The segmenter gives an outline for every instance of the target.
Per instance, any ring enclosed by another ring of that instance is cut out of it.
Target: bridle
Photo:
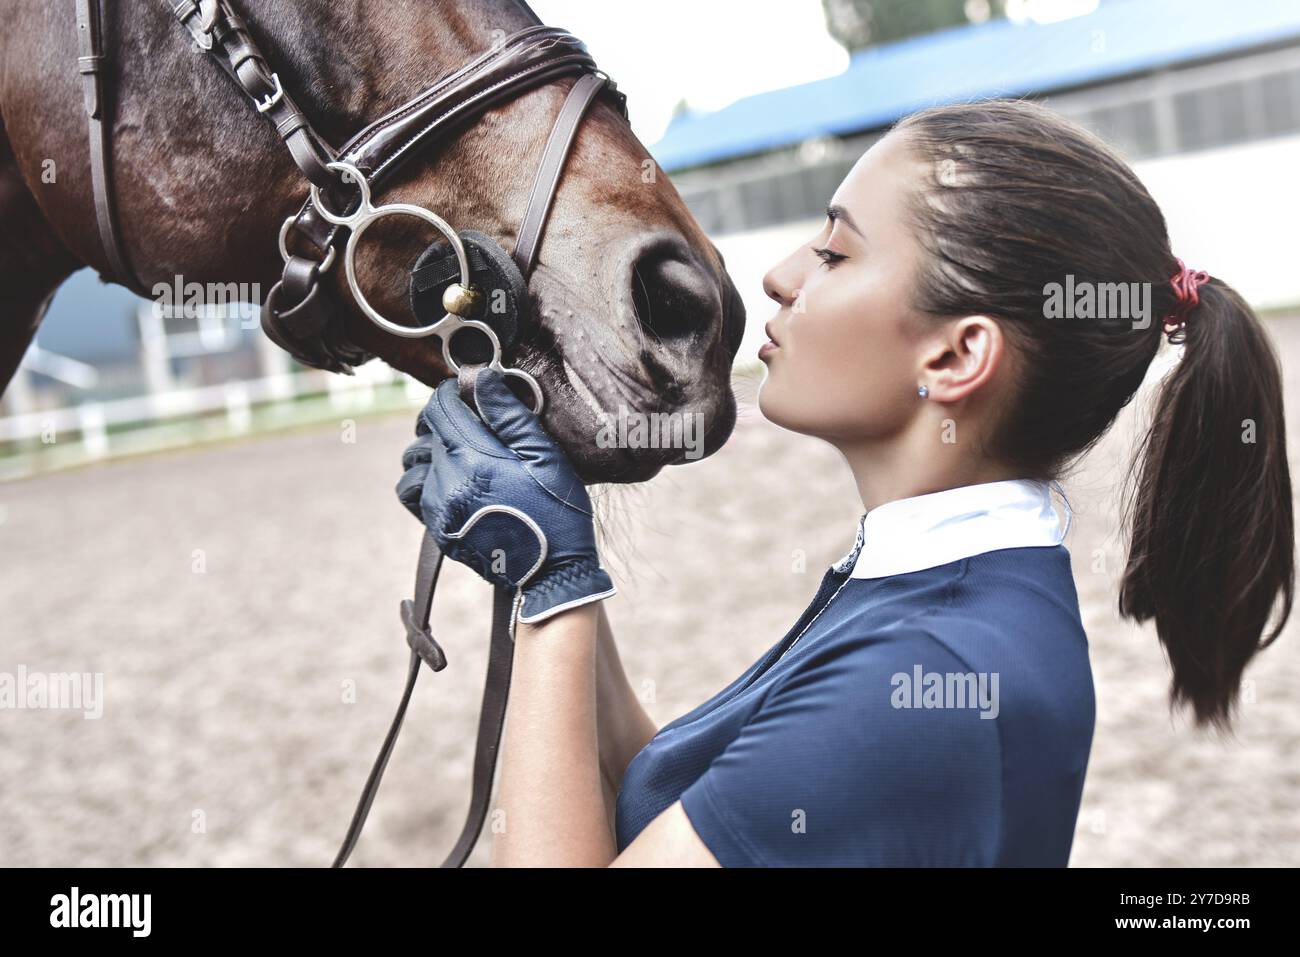
[[[539,412],[542,394],[530,375],[500,366],[503,344],[490,324],[475,317],[483,305],[482,289],[474,289],[463,239],[436,213],[410,204],[371,205],[370,200],[412,158],[493,107],[564,76],[577,77],[559,113],[540,160],[512,256],[519,275],[526,278],[535,263],[540,237],[577,129],[595,96],[605,90],[626,119],[626,100],[573,34],[540,24],[520,30],[442,78],[407,103],[368,125],[336,151],[319,135],[288,92],[228,0],[179,0],[172,5],[175,17],[234,81],[280,136],[311,190],[299,212],[284,221],[279,236],[283,273],[262,304],[262,326],[269,338],[303,363],[331,371],[351,373],[350,365],[368,357],[339,340],[340,313],[322,289],[321,278],[342,257],[348,286],[359,309],[384,331],[406,337],[440,336],[444,359],[454,375],[460,371],[450,345],[457,331],[470,327],[493,343],[492,365],[525,383]],[[399,215],[416,217],[434,226],[453,250],[459,269],[458,281],[445,292],[443,319],[412,328],[381,316],[367,300],[357,280],[354,256],[363,232],[378,219]],[[123,245],[112,196],[106,118],[111,116],[104,94],[105,50],[102,35],[101,0],[78,0],[79,62],[89,123],[92,181],[100,238],[112,271],[121,283],[143,290]],[[350,204],[344,213],[331,212],[330,201]]]
[[[339,317],[320,280],[341,258],[347,285],[359,309],[382,330],[408,338],[439,336],[444,359],[454,375],[462,370],[450,347],[457,332],[472,328],[491,344],[490,366],[527,386],[539,413],[544,399],[537,382],[526,372],[502,365],[503,352],[516,337],[524,317],[510,314],[512,333],[505,342],[485,309],[486,293],[499,285],[513,288],[512,310],[526,309],[526,280],[536,261],[541,235],[579,125],[597,94],[607,92],[626,120],[626,99],[573,34],[538,23],[508,36],[481,55],[444,76],[413,99],[364,128],[336,150],[316,132],[259,49],[246,24],[225,0],[180,0],[172,5],[174,16],[272,124],[310,187],[300,211],[284,220],[278,237],[284,272],[262,305],[262,328],[275,343],[305,364],[347,374],[362,354],[331,339]],[[372,197],[410,160],[493,107],[561,77],[576,77],[543,150],[513,251],[508,256],[483,234],[468,230],[459,234],[434,212],[411,204],[372,205]],[[355,255],[362,236],[379,218],[413,216],[437,228],[443,243],[428,250],[414,276],[424,286],[441,281],[443,316],[414,327],[392,322],[371,306],[357,281]],[[88,120],[93,194],[100,238],[114,279],[137,290],[145,288],[134,272],[118,226],[111,187],[110,140],[112,112],[106,101],[102,0],[77,0],[79,65]],[[458,841],[442,867],[461,867],[476,842],[487,813],[509,686],[512,655],[515,595],[511,589],[495,588],[490,651],[475,754],[470,810]],[[343,866],[360,835],[405,716],[422,661],[437,672],[448,663],[428,624],[443,553],[427,531],[421,544],[414,598],[402,601],[400,611],[411,653],[406,683],[398,709],[373,766],[334,865]]]

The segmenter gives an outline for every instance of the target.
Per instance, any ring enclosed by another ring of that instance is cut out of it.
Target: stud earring
[[[920,385],[918,388],[917,393],[920,397],[924,398],[928,396],[929,392],[927,385]]]

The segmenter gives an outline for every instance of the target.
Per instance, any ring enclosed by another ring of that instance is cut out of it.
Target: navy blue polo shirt
[[[679,799],[695,830],[723,866],[1064,866],[1068,863],[1094,728],[1095,706],[1087,640],[1080,618],[1070,559],[1043,484],[1017,481],[974,486],[884,505],[874,528],[868,511],[853,552],[826,572],[815,597],[788,633],[738,678],[702,705],[664,726],[627,767],[617,799],[616,834],[620,853],[662,811]],[[927,563],[947,554],[975,551],[945,563],[886,575],[883,570]],[[985,544],[1041,542],[986,550]]]

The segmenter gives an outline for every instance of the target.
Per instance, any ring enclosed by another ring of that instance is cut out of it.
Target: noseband
[[[459,332],[472,329],[490,345],[490,355],[472,357],[523,384],[540,413],[544,395],[530,374],[503,364],[503,351],[517,339],[528,312],[527,278],[535,264],[542,232],[579,125],[597,94],[605,91],[626,120],[626,99],[574,35],[539,23],[509,35],[483,54],[451,72],[404,105],[373,122],[335,150],[314,129],[227,0],[179,0],[172,5],[173,15],[271,123],[310,187],[300,211],[285,220],[278,235],[284,272],[262,304],[262,326],[269,338],[304,364],[344,374],[369,357],[350,346],[337,344],[341,315],[324,290],[320,278],[341,261],[346,283],[358,308],[380,329],[405,338],[440,337],[443,358],[454,375],[472,360],[456,358],[451,345]],[[575,77],[541,155],[512,254],[506,254],[491,238],[470,229],[458,234],[443,218],[423,207],[400,203],[375,206],[372,201],[398,170],[434,143],[443,142],[487,111],[526,92],[565,77]],[[411,300],[420,322],[432,291],[441,288],[441,314],[417,326],[400,325],[377,311],[364,295],[357,277],[356,250],[366,230],[381,218],[409,216],[432,225],[442,238],[421,257],[412,275]],[[106,108],[102,0],[77,0],[80,69],[88,119],[93,193],[100,237],[114,279],[139,291],[143,288],[122,242],[112,196],[109,132],[112,112]],[[476,748],[470,809],[458,842],[442,867],[461,867],[474,846],[486,816],[508,692],[513,643],[514,596],[511,590],[496,588],[486,683]],[[375,762],[334,865],[342,867],[358,839],[394,745],[423,661],[436,672],[446,667],[446,656],[429,629],[429,614],[443,555],[427,531],[420,552],[414,598],[401,602],[401,615],[411,653],[406,685],[396,715]],[[507,303],[502,313],[488,308],[489,299]]]

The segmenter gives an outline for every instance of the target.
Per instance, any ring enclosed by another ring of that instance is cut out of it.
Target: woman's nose
[[[792,305],[801,292],[802,280],[798,260],[800,250],[796,250],[769,270],[763,278],[763,288],[766,295],[773,300],[783,306]]]
[[[780,304],[784,305],[786,301],[782,293],[776,286],[771,271],[763,277],[763,288],[766,295],[771,299]]]

